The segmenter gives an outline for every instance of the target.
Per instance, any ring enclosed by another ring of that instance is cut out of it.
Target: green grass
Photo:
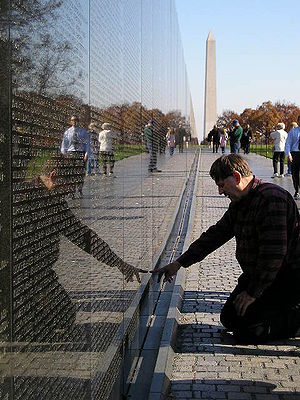
[[[115,146],[114,155],[115,153],[115,160],[117,161],[136,155],[140,154],[144,152],[145,152],[145,146],[143,145],[132,145],[124,144],[126,145],[120,144]]]
[[[273,159],[273,153],[272,149],[273,145],[251,145],[250,148],[250,152],[258,154],[267,158]],[[284,163],[287,164],[287,157],[285,157]]]
[[[250,152],[258,154],[263,156],[267,158],[271,158],[272,160],[273,154],[272,149],[273,145],[268,145],[262,144],[264,145],[251,145],[250,148]]]

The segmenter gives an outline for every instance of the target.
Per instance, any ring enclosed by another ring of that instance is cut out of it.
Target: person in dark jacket
[[[249,154],[250,150],[250,146],[252,139],[252,131],[249,124],[248,123],[244,129],[243,128],[243,133],[241,139],[241,146],[244,152],[244,154]]]
[[[220,144],[220,131],[217,126],[218,125],[214,125],[213,129],[210,131],[208,135],[212,138],[213,146],[213,153],[218,153],[218,151]]]
[[[230,147],[231,153],[238,154],[241,144],[241,140],[243,132],[243,130],[239,123],[239,122],[236,118],[232,123],[232,128],[229,133],[230,145]]]
[[[183,126],[182,123],[179,123],[179,126],[176,132],[176,145],[178,145],[179,151],[179,153],[183,153],[184,141],[186,137],[186,131]]]
[[[171,281],[176,272],[182,267],[187,267],[202,260],[209,254],[234,237],[236,238],[236,257],[243,271],[236,286],[223,307],[220,318],[223,325],[241,342],[252,343],[264,342],[270,339],[294,337],[300,325],[300,219],[298,209],[290,193],[275,184],[264,183],[253,175],[248,164],[241,156],[234,154],[222,156],[213,163],[210,170],[210,174],[218,186],[219,194],[223,194],[231,200],[229,208],[218,222],[201,235],[176,261],[151,273],[158,274],[158,281],[164,275],[164,281]]]

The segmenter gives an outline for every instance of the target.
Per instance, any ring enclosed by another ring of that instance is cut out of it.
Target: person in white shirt
[[[273,172],[272,178],[279,177],[283,178],[284,176],[284,164],[285,154],[284,152],[286,140],[288,135],[286,131],[284,130],[285,128],[285,124],[283,123],[278,123],[275,131],[270,134],[271,139],[273,139],[274,143],[273,161],[273,165],[274,173]],[[280,168],[280,174],[278,174],[278,162],[279,160]]]
[[[103,123],[101,127],[102,131],[99,134],[100,153],[100,157],[102,162],[103,174],[105,177],[107,174],[107,167],[109,163],[109,175],[113,176],[113,172],[115,160],[114,155],[114,143],[118,136],[118,132],[112,130],[109,123]]]
[[[66,130],[63,135],[61,146],[61,153],[67,156],[73,160],[73,168],[76,173],[75,175],[77,180],[77,188],[80,196],[83,195],[82,191],[84,182],[85,172],[85,166],[90,155],[90,140],[89,135],[85,129],[79,126],[79,117],[76,115],[72,115],[70,121],[72,126]]]

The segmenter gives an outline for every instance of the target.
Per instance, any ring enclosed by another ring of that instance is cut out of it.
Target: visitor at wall
[[[244,129],[243,127],[243,133],[241,139],[241,148],[243,149],[244,153],[245,154],[249,154],[250,150],[250,146],[252,139],[252,131],[249,124],[248,123]]]
[[[281,122],[277,124],[277,128],[276,131],[275,131],[270,134],[270,138],[272,139],[274,143],[273,150],[273,169],[274,171],[272,177],[273,178],[279,177],[282,178],[284,177],[284,166],[285,154],[284,152],[286,140],[288,135],[286,131],[284,130],[285,128],[285,124]],[[279,162],[280,168],[280,172],[278,175],[278,160]]]
[[[147,145],[147,148],[149,152],[149,160],[148,171],[151,172],[160,172],[162,171],[157,168],[157,154],[159,147],[159,136],[155,130],[153,125],[153,121],[149,120],[144,129],[144,134]]]
[[[220,131],[220,145],[222,152],[223,155],[225,152],[227,142],[228,138],[227,132],[225,128],[222,128]]]
[[[87,162],[90,155],[90,140],[89,135],[86,130],[79,126],[79,117],[76,115],[72,115],[70,121],[72,126],[64,132],[62,141],[61,146],[61,153],[68,156],[72,161],[73,167],[77,169],[78,172],[77,177],[78,180],[77,187],[79,195],[82,197],[83,193],[83,187],[85,175],[85,166]],[[74,196],[76,191],[74,191],[73,194]]]
[[[289,132],[285,147],[285,153],[288,157],[291,164],[292,178],[295,191],[294,198],[299,199],[300,198],[299,193],[299,184],[300,162],[300,114],[298,117],[298,127],[296,127]]]
[[[103,175],[105,177],[108,175],[114,177],[114,166],[115,162],[114,149],[114,145],[116,140],[119,135],[118,132],[111,129],[111,125],[108,123],[103,123],[101,127],[102,129],[99,134],[99,138],[98,138],[100,146],[100,158],[102,163]],[[108,170],[108,165],[109,167],[109,173]]]
[[[240,153],[239,152],[240,146],[240,141],[242,137],[243,131],[242,127],[240,125],[238,120],[236,119],[232,121],[232,126],[229,132],[230,146],[230,152],[236,154]]]
[[[170,156],[172,156],[174,152],[176,141],[175,136],[175,132],[174,128],[168,128],[167,134],[166,137],[168,147]]]
[[[236,257],[242,269],[242,273],[235,288],[223,306],[220,317],[221,322],[227,330],[232,332],[237,341],[244,343],[261,343],[274,339],[295,337],[300,327],[300,220],[298,208],[289,192],[274,184],[262,182],[258,177],[254,176],[247,162],[240,156],[236,154],[223,155],[214,162],[210,169],[210,175],[218,187],[219,194],[227,196],[231,201],[228,209],[220,220],[205,232],[175,261],[157,270],[150,271],[158,276],[159,281],[164,274],[164,281],[171,282],[174,276],[181,267],[185,268],[200,261],[234,237],[236,241]],[[299,133],[295,127],[293,138]]]
[[[217,126],[218,125],[214,125],[213,129],[208,134],[212,141],[213,145],[213,153],[218,153],[218,151],[220,144],[220,131]]]
[[[291,176],[292,174],[291,165],[291,163],[288,157],[287,166],[287,174],[286,172],[285,176]],[[292,122],[290,125],[289,131],[288,134],[289,136],[290,131],[295,128],[299,126],[298,125],[297,122]]]

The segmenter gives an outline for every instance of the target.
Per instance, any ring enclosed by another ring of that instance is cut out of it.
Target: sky
[[[240,113],[246,108],[255,108],[264,102],[269,100],[273,102],[280,101],[292,102],[300,107],[300,0],[175,0],[188,75],[189,83],[193,101],[198,136],[202,138],[203,128],[203,115],[205,72],[205,62],[206,40],[210,30],[216,39],[217,76],[217,114],[229,109]]]

